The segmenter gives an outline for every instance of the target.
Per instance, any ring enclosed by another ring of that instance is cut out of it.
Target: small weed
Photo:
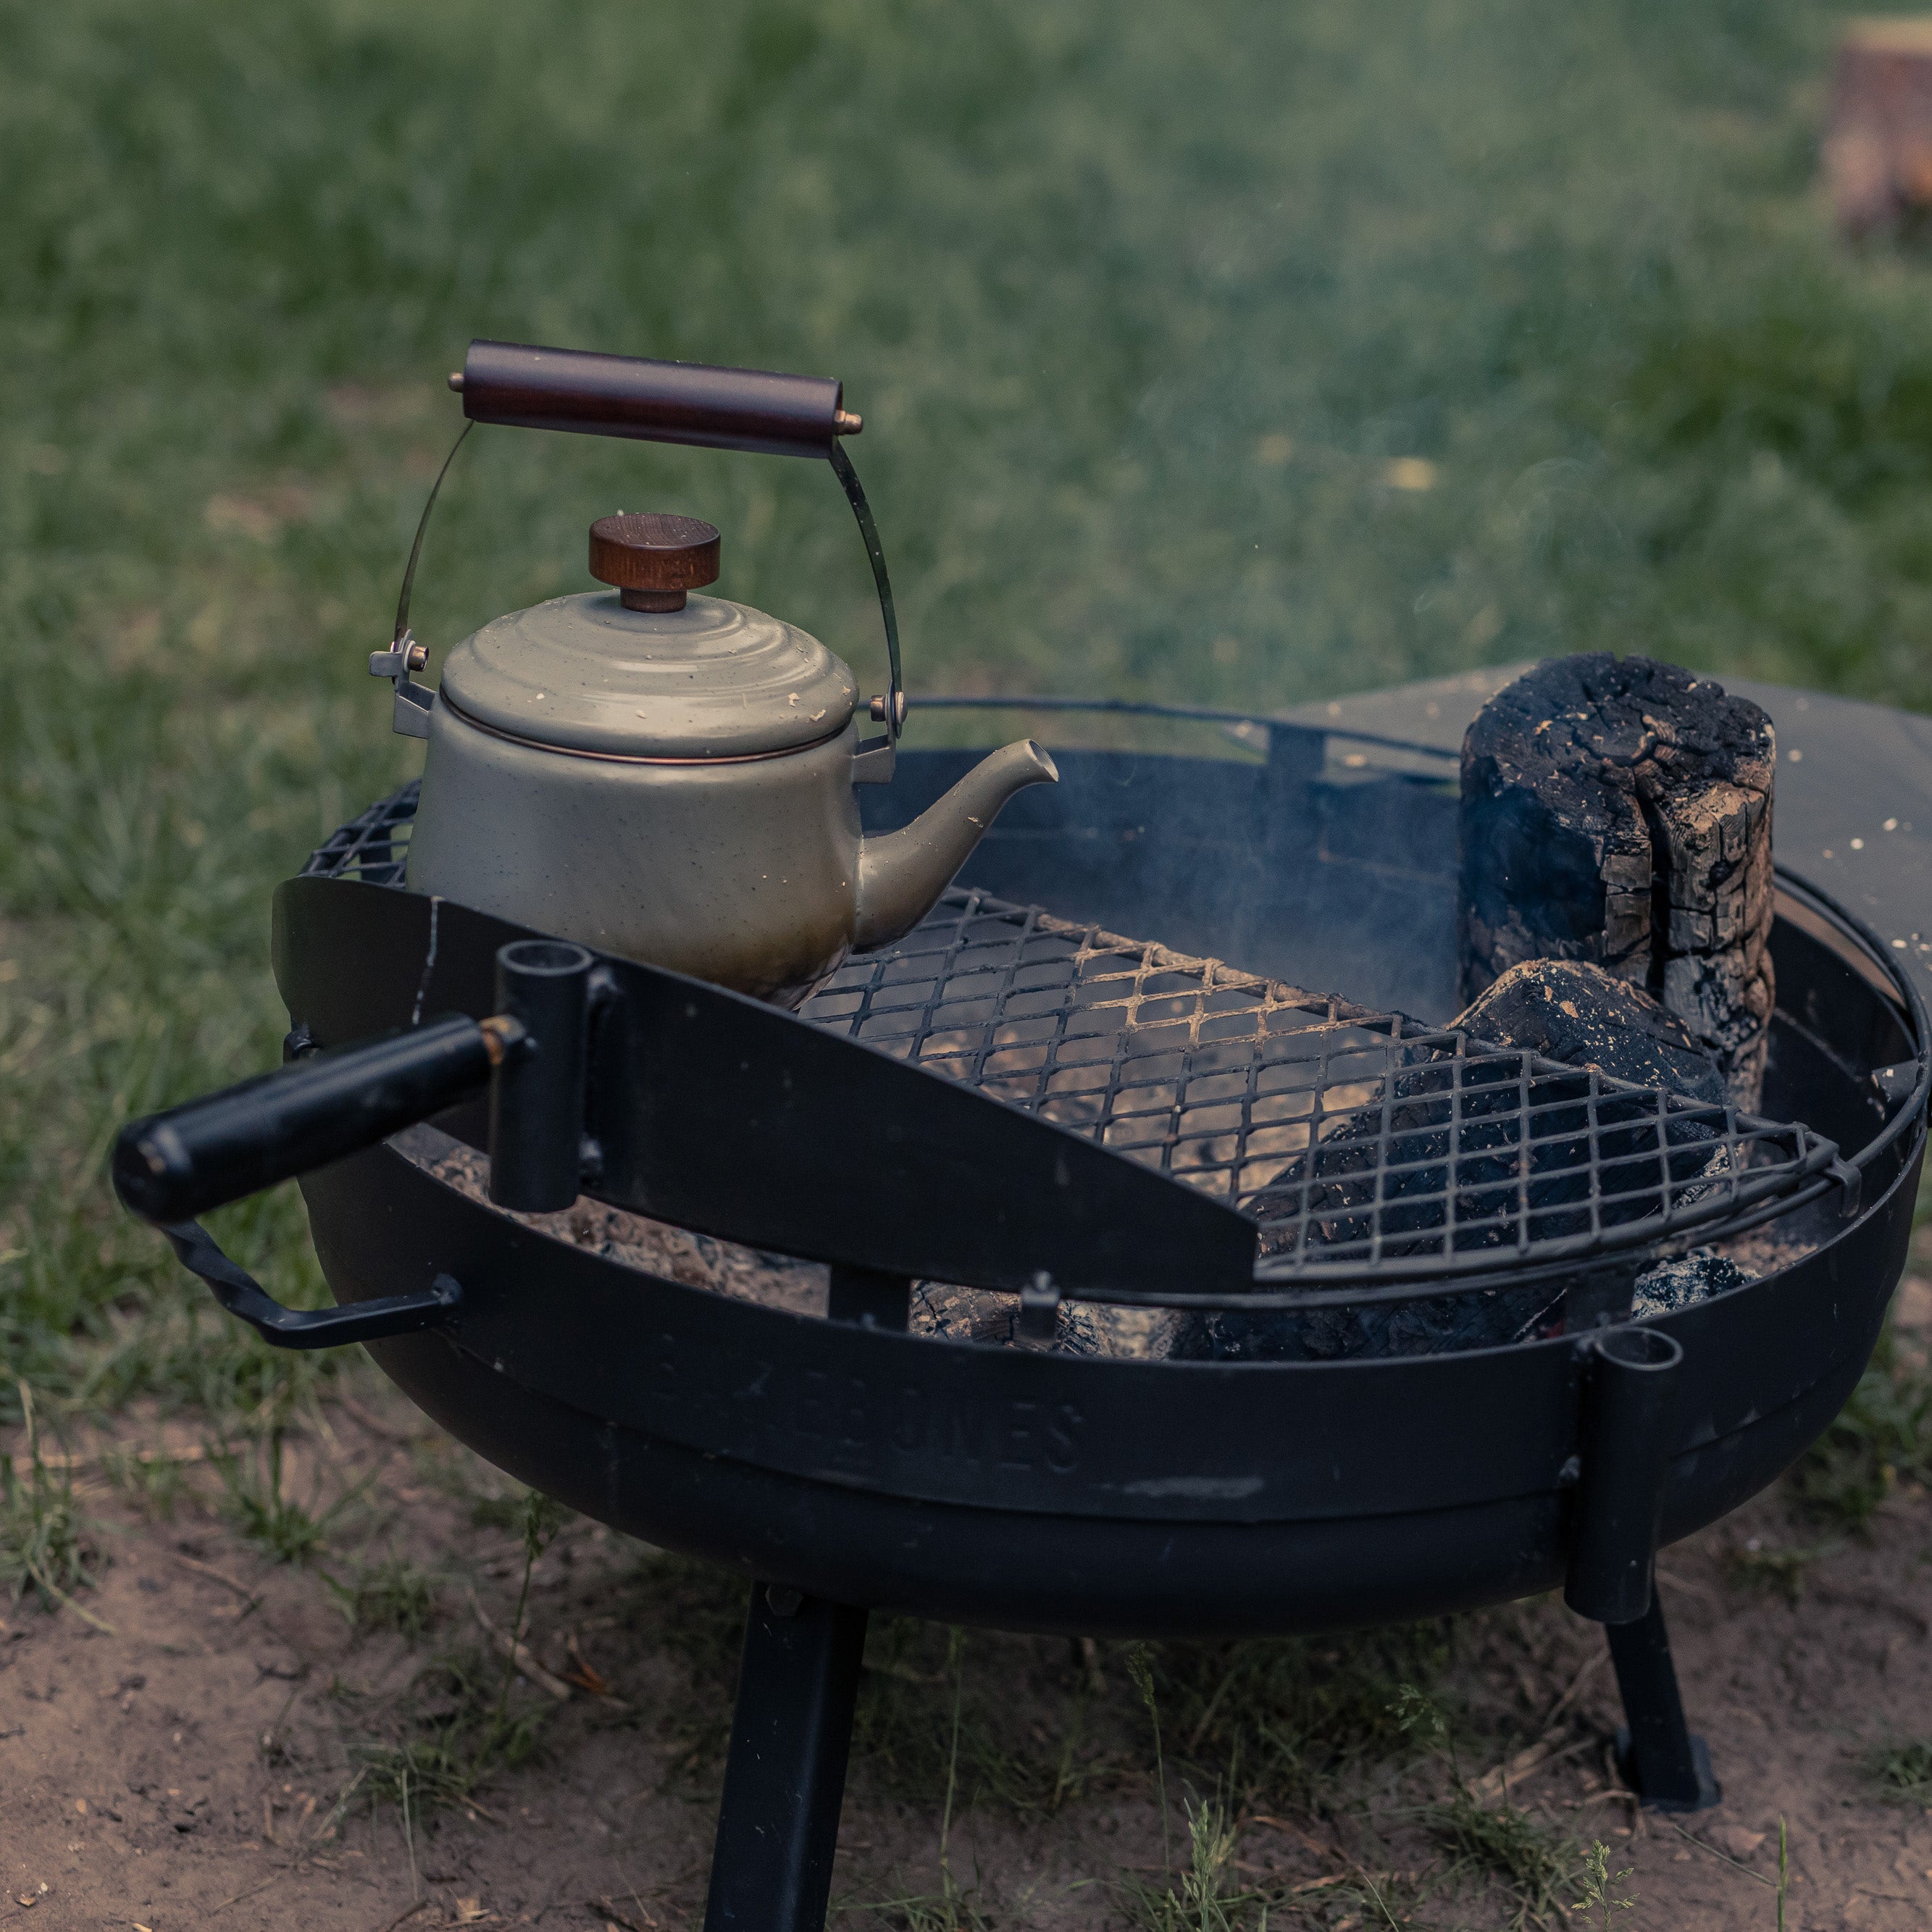
[[[1618,1887],[1632,1874],[1634,1868],[1628,1867],[1612,1872],[1610,1868],[1610,1850],[1602,1841],[1594,1842],[1584,1856],[1582,1874],[1580,1882],[1582,1895],[1568,1905],[1570,1912],[1586,1914],[1583,1924],[1598,1928],[1598,1932],[1610,1932],[1612,1912],[1632,1910],[1636,1901],[1626,1896],[1618,1896]]]
[[[1148,1713],[1152,1730],[1153,1750],[1162,1826],[1163,1865],[1171,1873],[1172,1864],[1165,1760],[1161,1738],[1159,1707],[1148,1648],[1144,1644],[1136,1644],[1129,1654],[1128,1666],[1130,1679]]]
[[[1448,1801],[1426,1808],[1424,1816],[1432,1834],[1450,1856],[1450,1876],[1478,1876],[1502,1882],[1515,1903],[1513,1925],[1550,1924],[1564,1905],[1561,1894],[1579,1883],[1580,1873],[1574,1846],[1507,1802],[1490,1808],[1480,1804],[1466,1786],[1456,1784]]]
[[[913,1894],[890,1899],[837,1907],[836,1910],[860,1912],[882,1919],[904,1932],[990,1932],[991,1924],[969,1892]]]
[[[142,1453],[115,1447],[104,1452],[100,1459],[101,1473],[111,1486],[153,1520],[170,1522],[190,1490],[186,1471],[181,1458],[160,1451]]]
[[[220,1477],[225,1493],[224,1508],[244,1535],[282,1563],[306,1563],[325,1545],[331,1525],[356,1500],[374,1479],[373,1474],[341,1495],[318,1514],[284,1492],[285,1430],[278,1424],[270,1428],[266,1443],[245,1456],[232,1448],[210,1444],[207,1459]]]
[[[1755,1538],[1727,1552],[1725,1567],[1732,1582],[1741,1588],[1780,1594],[1794,1607],[1801,1601],[1810,1569],[1838,1546],[1832,1541],[1804,1546],[1767,1546]]]
[[[742,1578],[717,1566],[668,1553],[653,1553],[635,1573],[648,1606],[652,1633],[686,1665],[694,1689],[712,1708],[722,1714],[734,1690],[746,1628],[747,1586]]]
[[[947,1778],[939,1844],[939,1864],[941,1882],[938,1925],[945,1932],[952,1932],[959,1922],[967,1898],[952,1874],[950,1858],[950,1834],[958,1790],[958,1750],[964,1689],[964,1643],[963,1633],[956,1627],[948,1633],[948,1662],[952,1678],[953,1699],[949,1744]],[[971,1916],[976,1923],[979,1916],[974,1912]]]
[[[508,1531],[519,1528],[524,1519],[524,1498],[518,1495],[487,1495],[477,1497],[472,1503],[469,1520],[472,1528]]]
[[[49,1471],[42,1457],[32,1390],[24,1380],[16,1384],[23,1420],[28,1478],[21,1481],[13,1458],[0,1459],[0,1580],[16,1604],[30,1586],[46,1610],[64,1604],[94,1627],[107,1631],[110,1627],[74,1600],[73,1591],[96,1582],[90,1566],[98,1555],[74,1506],[70,1476],[64,1468],[58,1478]]]
[[[1932,1740],[1922,1739],[1878,1747],[1867,1754],[1864,1766],[1866,1775],[1880,1795],[1890,1801],[1932,1807]]]
[[[1258,1908],[1263,1932],[1268,1920],[1264,1894],[1231,1886],[1227,1881],[1236,1847],[1237,1831],[1220,1801],[1208,1801],[1188,1803],[1189,1862],[1178,1882],[1156,1889],[1130,1875],[1124,1888],[1124,1902],[1132,1919],[1148,1932],[1242,1932]]]
[[[1844,1409],[1796,1466],[1791,1478],[1801,1504],[1810,1515],[1851,1533],[1866,1532],[1873,1516],[1901,1478],[1923,1484],[1932,1483],[1932,1375],[1902,1357],[1892,1326],[1887,1323],[1870,1365]]]
[[[360,1782],[374,1804],[392,1802],[402,1810],[413,1856],[413,1820],[466,1798],[489,1774],[525,1762],[535,1748],[542,1712],[511,1713],[509,1702],[517,1666],[506,1658],[500,1679],[473,1654],[446,1656],[412,1689],[413,1734],[397,1742],[366,1743],[352,1750]],[[532,1490],[524,1497],[522,1515],[525,1561],[515,1616],[510,1628],[512,1642],[521,1641],[533,1567],[557,1529],[564,1511],[550,1499]]]
[[[1338,1774],[1360,1758],[1410,1749],[1391,1708],[1402,1684],[1429,1684],[1449,1661],[1444,1625],[1432,1623],[1390,1628],[1330,1638],[1262,1640],[1220,1644],[1164,1646],[1154,1658],[1174,1754],[1193,1764],[1222,1767],[1238,1761],[1245,1767],[1244,1796],[1263,1809],[1283,1804],[1320,1804]]]
[[[526,1762],[534,1750],[542,1712],[536,1709],[509,1716],[498,1696],[499,1684],[492,1660],[476,1652],[461,1652],[443,1658],[413,1685],[402,1714],[411,1734],[394,1742],[368,1742],[351,1748],[364,1790],[373,1803],[407,1806],[414,1817],[462,1802],[494,1772]]]
[[[1448,1877],[1487,1879],[1502,1884],[1514,1902],[1511,1928],[1550,1924],[1565,1907],[1561,1893],[1582,1882],[1587,1865],[1580,1867],[1574,1843],[1556,1836],[1505,1800],[1495,1807],[1482,1803],[1462,1774],[1452,1731],[1439,1706],[1414,1686],[1404,1685],[1390,1710],[1400,1729],[1442,1760],[1449,1774],[1450,1797],[1423,1807],[1420,1818],[1448,1856]]]
[[[961,1887],[951,1868],[950,1836],[958,1788],[959,1750],[964,1700],[964,1634],[956,1628],[948,1632],[947,1664],[952,1682],[952,1708],[947,1755],[947,1773],[938,1846],[940,1889],[937,1893],[911,1894],[859,1908],[893,1919],[908,1932],[980,1932],[988,1924],[972,1896],[976,1888]]]
[[[968,1671],[962,1700],[956,1753],[950,1745],[952,1681],[950,1643],[942,1651],[940,1628],[910,1618],[878,1619],[872,1634],[853,1746],[854,1761],[897,1797],[940,1802],[949,1779],[956,1784],[962,1810],[985,1801],[1022,1816],[1053,1812],[1084,1790],[1095,1766],[1086,1737],[1089,1699],[1084,1687],[1070,1698],[1045,1686],[1023,1707],[1016,1706],[1008,1668],[1025,1669],[1023,1639],[1006,1640],[995,1663],[991,1648],[976,1653],[977,1668]]]
[[[515,1675],[514,1650],[524,1636],[531,1579],[536,1562],[561,1525],[564,1514],[560,1504],[533,1490],[526,1493],[522,1527],[525,1559],[516,1609],[509,1632],[511,1655],[506,1659],[496,1721],[500,1728],[505,1720],[512,1683]]]
[[[351,1622],[358,1635],[393,1630],[412,1644],[420,1640],[440,1616],[440,1597],[434,1576],[406,1559],[396,1559],[365,1568],[351,1586],[337,1586]]]

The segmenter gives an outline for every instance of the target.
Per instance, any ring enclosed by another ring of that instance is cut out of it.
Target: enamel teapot
[[[1020,788],[1058,777],[1050,757],[1030,740],[994,752],[909,826],[886,834],[862,834],[854,785],[890,780],[904,710],[889,589],[864,497],[836,443],[829,450],[854,502],[878,578],[894,667],[890,690],[867,707],[886,732],[861,743],[859,687],[848,664],[802,629],[748,607],[699,593],[720,576],[720,532],[695,518],[650,512],[607,515],[590,526],[590,573],[607,589],[560,597],[493,620],[448,652],[434,691],[407,680],[424,658],[406,631],[407,582],[392,650],[371,657],[371,670],[396,680],[398,728],[428,741],[406,870],[408,886],[583,944],[695,976],[779,1004],[794,1005],[848,955],[898,938],[928,911],[1002,806]],[[470,417],[769,448],[744,436],[668,435],[663,428],[545,420],[530,404],[534,382],[554,409],[560,364],[616,364],[634,390],[694,372],[690,366],[478,343],[458,378]],[[816,380],[698,369],[697,375],[772,386]],[[608,371],[592,371],[607,422],[614,411]],[[859,425],[834,404],[835,435]],[[522,390],[506,405],[506,358]]]

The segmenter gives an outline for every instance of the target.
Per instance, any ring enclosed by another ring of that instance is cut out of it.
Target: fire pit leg
[[[1640,1324],[1600,1330],[1585,1338],[1580,1353],[1585,1372],[1581,1456],[1564,1597],[1572,1610],[1604,1624],[1628,1723],[1616,1744],[1619,1772],[1646,1804],[1666,1811],[1695,1811],[1718,1804],[1720,1796],[1704,1741],[1688,1733],[1655,1580],[1654,1567],[1683,1347],[1663,1330]]]
[[[1619,1773],[1646,1805],[1665,1812],[1691,1812],[1709,1808],[1720,1802],[1721,1790],[1714,1775],[1705,1739],[1688,1732],[1660,1599],[1653,1586],[1648,1611],[1636,1622],[1605,1626],[1627,1724],[1617,1734],[1616,1750]]]
[[[866,1609],[807,1598],[787,1586],[759,1584],[752,1594],[704,1925],[705,1932],[823,1932],[868,1616]]]

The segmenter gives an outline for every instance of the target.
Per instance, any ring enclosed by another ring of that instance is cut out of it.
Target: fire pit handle
[[[496,955],[498,1014],[479,1021],[456,1015],[296,1060],[279,1070],[126,1126],[117,1138],[111,1172],[122,1204],[161,1229],[185,1267],[208,1284],[223,1306],[278,1347],[308,1348],[374,1340],[440,1325],[460,1300],[458,1283],[441,1274],[428,1292],[321,1311],[294,1311],[280,1304],[226,1255],[194,1216],[367,1148],[490,1087],[492,1199],[530,1212],[567,1208],[598,1150],[583,1134],[587,1024],[599,989],[593,956],[574,944],[538,939],[505,945]]]
[[[118,1136],[111,1167],[114,1186],[125,1207],[158,1226],[184,1223],[208,1211],[369,1147],[482,1089],[496,1065],[521,1040],[523,1028],[512,1019],[476,1020],[455,1015],[306,1058],[290,1066],[126,1126]]]
[[[206,1212],[374,1145],[490,1087],[493,1201],[523,1211],[552,1211],[569,1206],[598,1150],[583,1135],[589,1017],[601,988],[592,954],[574,944],[533,939],[504,945],[496,954],[496,1014],[478,1020],[456,1014],[299,1058],[280,1070],[128,1125],[116,1138],[112,1180],[124,1205],[156,1226],[182,1225]]]
[[[184,1267],[208,1285],[224,1310],[250,1324],[272,1346],[287,1349],[308,1350],[380,1340],[436,1328],[450,1321],[461,1304],[461,1286],[452,1276],[439,1274],[428,1291],[314,1310],[295,1310],[277,1301],[256,1280],[232,1261],[198,1222],[190,1222],[162,1225],[161,1230]]]

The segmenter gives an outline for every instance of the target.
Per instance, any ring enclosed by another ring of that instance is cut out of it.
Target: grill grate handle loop
[[[233,1262],[197,1222],[164,1224],[162,1231],[184,1267],[208,1285],[225,1310],[251,1325],[272,1346],[300,1351],[377,1341],[444,1326],[453,1318],[461,1303],[461,1286],[452,1276],[442,1273],[424,1292],[379,1298],[339,1307],[313,1310],[292,1310],[274,1300],[256,1280]]]

